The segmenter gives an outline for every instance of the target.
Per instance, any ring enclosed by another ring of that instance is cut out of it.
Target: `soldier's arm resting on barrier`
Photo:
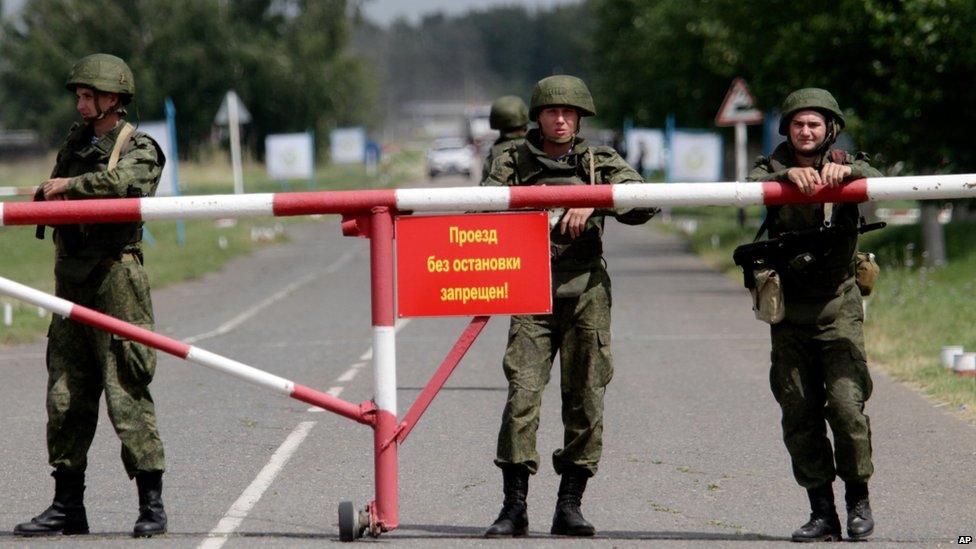
[[[594,208],[570,208],[565,212],[560,221],[560,234],[566,235],[568,231],[571,238],[575,239],[584,231],[587,225],[587,221],[591,218],[595,210]]]
[[[770,163],[769,157],[763,156],[758,156],[755,161],[753,168],[748,175],[746,180],[752,182],[773,181],[777,181],[785,183],[789,183],[788,173],[788,169],[778,171],[774,171]]]
[[[121,156],[114,170],[92,172],[72,178],[66,195],[71,198],[116,198],[153,195],[162,169],[161,153],[153,140],[145,136],[133,137],[134,143],[131,149]]]
[[[849,164],[851,168],[851,172],[848,177],[851,180],[872,177],[882,177],[883,175],[880,171],[870,165],[870,156],[863,152],[858,152],[854,157],[853,163]]]
[[[640,184],[645,183],[641,175],[613,150],[605,147],[596,148],[597,174],[596,181],[600,183],[619,184]],[[619,222],[629,225],[639,225],[645,223],[661,210],[654,207],[639,207],[639,208],[595,209],[594,216],[607,215],[613,216]]]
[[[43,200],[63,200],[67,198],[66,194],[71,182],[71,178],[53,178],[45,181],[38,190],[42,193]]]

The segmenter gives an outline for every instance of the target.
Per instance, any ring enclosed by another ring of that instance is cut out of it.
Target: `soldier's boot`
[[[594,526],[584,518],[581,512],[581,499],[585,489],[589,475],[585,470],[569,470],[562,473],[558,494],[557,502],[551,529],[551,534],[556,535],[585,537],[595,535]]]
[[[139,501],[139,515],[133,529],[133,537],[149,537],[159,534],[165,534],[167,527],[167,518],[161,497],[162,489],[162,472],[158,471],[137,473],[135,477],[137,485]]]
[[[84,481],[85,473],[75,473],[56,469],[52,474],[55,479],[55,494],[51,506],[30,521],[16,525],[13,533],[20,536],[41,536],[58,534],[71,535],[89,534],[89,528],[86,511],[83,503],[85,486]]]
[[[821,487],[808,490],[808,495],[812,511],[809,521],[793,533],[791,539],[795,542],[842,541],[842,533],[834,502],[834,497],[831,483]]]
[[[845,495],[847,514],[847,527],[848,537],[852,540],[864,540],[873,533],[875,524],[870,506],[867,483],[852,483],[846,483]]]
[[[525,536],[528,532],[527,501],[527,496],[529,472],[524,466],[507,466],[502,468],[504,497],[503,506],[496,520],[486,531],[484,535],[489,538]]]

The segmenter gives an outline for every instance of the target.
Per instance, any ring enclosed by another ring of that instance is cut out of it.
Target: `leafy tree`
[[[20,22],[5,24],[0,40],[0,89],[6,90],[5,107],[9,107],[8,125],[36,128],[54,144],[61,139],[68,124],[78,116],[62,84],[73,62],[87,53],[102,52],[118,55],[128,62],[136,75],[137,99],[129,114],[135,120],[161,118],[164,97],[172,97],[177,108],[178,131],[183,149],[194,149],[209,137],[214,115],[227,90],[234,88],[252,113],[256,143],[263,144],[263,134],[316,128],[321,136],[331,126],[363,121],[369,112],[370,90],[360,62],[345,51],[351,25],[346,0],[119,0],[89,2],[82,0],[31,0],[22,10]]]

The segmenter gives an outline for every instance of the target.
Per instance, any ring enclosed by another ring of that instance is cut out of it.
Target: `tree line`
[[[7,127],[34,128],[55,142],[75,115],[72,102],[64,97],[63,81],[72,63],[84,54],[100,50],[126,58],[137,75],[137,110],[142,119],[160,119],[165,96],[175,100],[183,149],[192,150],[210,136],[213,118],[226,90],[234,87],[254,116],[252,131],[259,145],[265,133],[314,129],[321,135],[338,124],[377,125],[398,115],[401,103],[420,100],[488,101],[509,92],[528,98],[533,82],[552,73],[569,73],[583,77],[593,89],[602,124],[619,128],[627,118],[637,125],[660,127],[668,114],[675,114],[680,125],[709,127],[732,78],[744,76],[762,108],[775,107],[793,88],[813,86],[831,89],[847,115],[848,129],[862,149],[882,154],[886,163],[902,162],[906,172],[976,171],[976,150],[969,146],[967,132],[976,120],[976,98],[964,83],[976,81],[976,3],[969,0],[842,0],[814,5],[786,0],[589,0],[537,10],[514,6],[485,8],[459,16],[429,15],[416,24],[399,21],[384,29],[361,19],[359,0],[28,0],[19,19],[0,27],[0,117]]]
[[[976,3],[969,0],[844,0],[814,4],[784,0],[592,0],[588,3],[598,23],[592,41],[596,87],[610,123],[617,124],[629,115],[636,123],[659,126],[669,112],[689,124],[709,126],[732,77],[743,76],[763,109],[777,106],[791,90],[801,87],[824,87],[834,93],[847,116],[848,128],[863,149],[882,154],[886,163],[903,162],[906,171],[925,173],[976,171],[976,151],[968,143],[967,131],[976,121],[976,98],[965,83],[976,81],[976,44],[971,30],[976,22]]]
[[[314,130],[325,136],[331,126],[360,123],[369,112],[370,79],[362,61],[352,56],[346,47],[356,11],[346,0],[99,0],[29,0],[15,20],[6,22],[0,31],[0,102],[3,106],[2,121],[6,127],[35,129],[55,146],[77,114],[63,84],[74,61],[92,52],[112,53],[126,60],[136,76],[136,100],[129,110],[130,120],[162,119],[165,97],[172,97],[177,109],[177,129],[183,154],[194,152],[209,139],[218,107],[228,89],[235,89],[253,116],[251,131],[259,148],[266,133]]]

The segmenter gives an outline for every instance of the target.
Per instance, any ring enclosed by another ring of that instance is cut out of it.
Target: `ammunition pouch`
[[[754,281],[754,286],[750,290],[753,300],[753,309],[756,318],[771,325],[779,323],[785,316],[786,310],[782,285],[779,274],[772,268],[765,267],[755,270],[752,274]]]
[[[865,252],[857,252],[855,256],[855,282],[862,296],[869,296],[873,291],[880,268],[876,261],[873,253]]]

